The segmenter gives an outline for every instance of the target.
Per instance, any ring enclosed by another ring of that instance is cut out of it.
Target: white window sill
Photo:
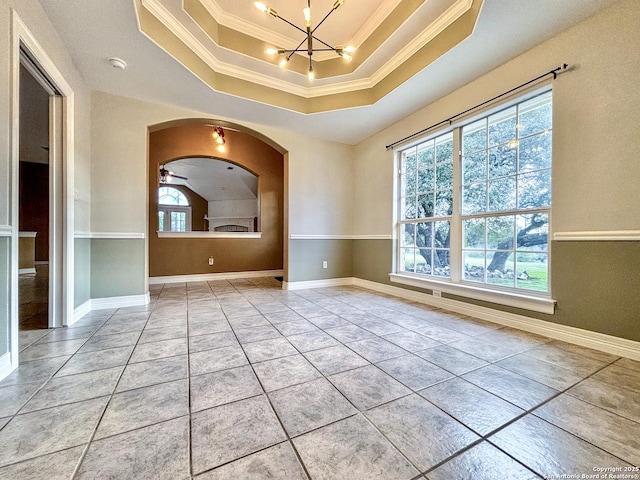
[[[188,232],[157,232],[158,238],[232,238],[237,239],[241,238],[248,239],[260,239],[262,236],[262,232],[221,232],[199,231],[192,231]]]
[[[550,298],[546,297],[503,291],[493,290],[462,284],[455,284],[450,282],[434,280],[405,274],[389,273],[390,281],[397,283],[415,287],[433,290],[449,294],[502,305],[548,314],[554,314],[556,301]]]

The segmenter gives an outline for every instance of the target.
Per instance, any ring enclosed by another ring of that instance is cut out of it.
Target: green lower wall
[[[553,242],[551,254],[552,270],[552,296],[558,301],[556,313],[553,320],[558,323],[612,335],[633,340],[640,341],[640,242]]]
[[[0,357],[9,351],[9,323],[10,319],[9,314],[9,298],[10,270],[9,266],[10,262],[10,244],[11,239],[8,237],[0,237]]]
[[[353,260],[353,240],[327,240],[305,239],[289,240],[288,259],[288,282],[294,282],[349,277],[353,277],[353,270],[352,266]],[[328,263],[328,268],[324,270],[322,266],[325,259]]]
[[[91,298],[91,239],[85,238],[78,238],[74,240],[74,307],[80,306]]]
[[[552,242],[551,259],[551,280],[552,296],[557,302],[555,314],[550,315],[444,294],[447,298],[569,326],[632,340],[640,341],[640,242],[563,242]],[[415,291],[431,292],[430,290],[410,287],[390,282],[388,275],[393,267],[394,242],[390,240],[353,240],[353,276],[359,278]]]
[[[393,254],[395,251],[395,241],[391,240],[380,240],[353,240],[353,276],[359,278],[380,283],[392,285],[389,279],[389,273],[393,271]]]
[[[121,296],[141,295],[145,293],[145,239],[92,239],[90,249],[91,260],[90,265],[90,274],[91,282],[90,295],[91,299]]]

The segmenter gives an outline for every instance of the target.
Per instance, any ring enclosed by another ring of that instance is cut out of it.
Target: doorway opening
[[[19,271],[18,297],[19,301],[19,330],[47,329],[53,323],[50,318],[49,297],[50,195],[50,101],[50,97],[58,94],[55,89],[41,73],[25,52],[21,50],[20,59],[19,84],[19,205],[19,237],[18,241]]]
[[[46,297],[46,327],[50,328],[73,324],[74,317],[74,92],[45,50],[15,11],[11,10],[11,30],[10,133],[9,198],[8,233],[9,239],[0,243],[4,251],[0,252],[6,260],[5,271],[8,282],[3,284],[4,278],[0,279],[0,379],[18,367],[20,349],[33,338],[32,331],[20,331],[20,235],[21,221],[20,183],[32,185],[33,181],[21,161],[21,131],[29,128],[20,122],[20,114],[26,102],[20,98],[21,76],[25,78],[21,70],[26,69],[46,93],[48,105],[46,116],[48,135],[44,144],[35,143],[36,148],[48,153],[48,167],[39,167],[47,170],[48,200],[48,233],[41,236],[48,239],[48,258],[42,273],[48,287],[44,289],[40,281],[37,286],[39,298]],[[33,243],[34,268],[39,273],[35,261],[37,232],[35,236],[22,236]],[[44,320],[44,311],[38,313]]]
[[[229,275],[274,276],[282,275],[285,267],[286,237],[286,166],[284,149],[259,133],[240,125],[209,119],[184,119],[152,126],[149,130],[148,185],[149,198],[148,207],[148,255],[150,284],[171,281],[184,281],[186,277],[201,280],[224,278]],[[221,150],[220,137],[225,141]]]

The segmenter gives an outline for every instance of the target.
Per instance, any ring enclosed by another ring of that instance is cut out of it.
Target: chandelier
[[[282,57],[279,63],[280,67],[284,68],[290,60],[292,55],[297,52],[306,52],[309,59],[309,63],[308,76],[309,80],[313,80],[315,75],[313,69],[312,56],[314,52],[327,51],[332,51],[349,62],[352,58],[351,54],[355,51],[355,47],[351,46],[339,47],[334,47],[315,36],[316,30],[326,21],[329,16],[341,6],[347,0],[336,0],[332,8],[316,26],[312,29],[311,12],[311,0],[307,0],[308,6],[303,9],[303,13],[305,22],[305,29],[298,26],[282,17],[273,9],[258,1],[253,4],[261,11],[279,19],[305,34],[305,38],[301,41],[295,49],[289,49],[269,47],[264,52],[270,55],[281,55]],[[313,43],[314,40],[323,46],[320,48],[314,48]],[[306,48],[302,47],[306,42]]]

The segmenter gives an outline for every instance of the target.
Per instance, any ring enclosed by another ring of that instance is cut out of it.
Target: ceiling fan
[[[184,180],[188,180],[188,178],[183,176],[178,175],[171,171],[166,169],[164,165],[160,165],[160,183],[162,184],[171,183],[172,179],[175,178]]]

